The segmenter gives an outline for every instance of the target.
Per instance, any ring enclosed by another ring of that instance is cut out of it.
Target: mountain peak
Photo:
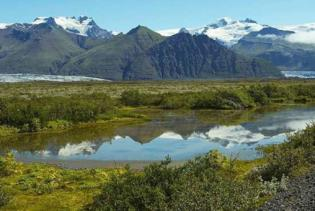
[[[85,16],[81,16],[77,18],[75,17],[39,17],[34,20],[32,24],[36,25],[45,23],[52,24],[56,24],[61,27],[68,32],[71,33],[83,36],[86,36],[94,38],[109,38],[113,36],[113,34],[112,33],[100,28],[94,21],[93,18]]]
[[[184,27],[180,29],[179,32],[179,33],[183,33],[190,34],[190,31],[186,28]]]
[[[139,25],[138,26],[130,30],[127,34],[128,35],[136,34],[149,33],[155,33],[154,31],[145,26]]]
[[[243,21],[241,22],[248,23],[252,23],[257,24],[257,21],[254,20],[249,18],[247,18]]]
[[[56,18],[50,17],[37,17],[37,19],[36,17],[32,23],[33,25],[37,25],[45,23],[50,24],[56,24],[55,19]]]
[[[217,25],[223,27],[221,26],[225,26],[234,22],[232,18],[228,17],[224,17],[220,19],[219,19],[217,23]]]
[[[86,16],[79,16],[78,19],[81,23],[85,21],[90,21],[88,22],[93,21],[93,18]],[[74,17],[73,17],[74,19],[76,18]]]

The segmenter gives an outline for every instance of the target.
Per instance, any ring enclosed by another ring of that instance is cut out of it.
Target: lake
[[[0,141],[0,148],[2,152],[10,150],[14,153],[18,160],[28,162],[43,162],[56,164],[71,168],[90,167],[99,167],[112,164],[139,163],[144,164],[149,162],[162,160],[168,155],[176,162],[182,162],[213,150],[217,150],[228,156],[237,157],[244,160],[251,160],[262,156],[255,148],[262,146],[281,143],[286,140],[289,133],[305,128],[307,124],[315,120],[315,106],[293,106],[288,108],[276,108],[260,109],[252,111],[161,111],[151,111],[153,118],[149,122],[133,125],[107,125],[75,129],[60,133],[22,135]]]

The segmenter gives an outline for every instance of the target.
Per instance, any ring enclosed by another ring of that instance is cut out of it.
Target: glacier
[[[171,36],[178,33],[183,32],[187,32],[193,35],[198,35],[203,34],[219,42],[228,47],[232,47],[233,45],[237,44],[240,39],[252,32],[257,32],[265,28],[270,27],[270,25],[260,24],[255,21],[250,19],[240,20],[234,20],[228,17],[223,17],[225,18],[218,19],[217,22],[202,27],[192,28],[177,28],[162,30],[158,30],[157,32],[164,36]],[[305,24],[295,25],[290,25],[276,26],[277,29],[282,30],[290,31],[294,32],[294,33],[284,38],[288,41],[294,43],[315,44],[315,23],[309,23]],[[278,38],[276,37],[269,37],[272,38]]]
[[[102,79],[82,76],[70,76],[52,75],[32,74],[0,74],[0,83],[12,83],[23,82],[42,81],[61,82],[71,82],[90,81],[105,81],[109,82],[109,80]]]
[[[234,20],[228,17],[223,18],[219,19],[216,23],[210,24],[204,27],[194,28],[189,28],[185,29],[191,34],[194,35],[198,35],[203,34],[222,43],[227,46],[230,47],[234,45],[241,39],[248,34],[252,32],[256,32],[261,30],[268,25],[262,25],[250,19],[242,20]],[[166,36],[171,36],[177,33],[185,31],[183,29],[174,29],[162,30],[158,31],[161,35]]]
[[[285,77],[290,78],[305,78],[303,79],[311,78],[315,78],[315,71],[281,71],[284,75]]]

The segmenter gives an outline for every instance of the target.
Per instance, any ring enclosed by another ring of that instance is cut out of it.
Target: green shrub
[[[280,86],[273,83],[271,84],[269,84],[262,86],[262,89],[269,99],[270,98],[283,98],[290,99],[292,95],[293,94],[289,92],[291,91],[286,87]]]
[[[304,97],[315,98],[315,92],[314,94],[315,86],[313,85],[304,85],[306,86],[300,85],[293,85],[295,86],[291,86],[290,88],[295,94],[295,96],[302,97]]]
[[[189,106],[189,95],[184,96],[180,95],[170,94],[166,94],[164,95],[163,96],[163,100],[161,102],[160,107],[164,109],[173,109],[188,108]]]
[[[265,148],[263,148],[264,156],[267,161],[267,163],[259,169],[259,173],[264,180],[271,180],[273,176],[280,180],[283,175],[288,176],[292,176],[302,168],[310,166],[315,164],[315,125],[309,125],[305,130],[298,132],[293,135],[289,136],[288,140],[286,143]]]
[[[5,157],[1,157],[0,155],[0,176],[4,177],[9,176],[13,174],[19,173],[21,169],[21,165],[17,162],[16,161],[13,154],[11,153],[7,153]]]
[[[61,188],[65,186],[65,184],[63,178],[60,173],[60,171],[53,168],[51,168],[45,171],[40,170],[42,169],[32,168],[34,169],[30,169],[23,174],[18,181],[18,188],[23,191],[27,191],[32,192],[38,195],[49,194],[56,190]]]
[[[138,91],[133,90],[131,91],[124,91],[121,95],[121,101],[124,105],[129,106],[138,106],[143,105],[143,95]]]
[[[98,115],[111,113],[115,112],[117,106],[115,101],[107,95],[101,94],[92,94],[90,95],[72,95],[68,97],[47,97],[24,99],[26,98],[9,98],[1,100],[0,125],[8,125],[19,129],[23,132],[36,132],[47,127],[58,127],[65,122],[60,121],[75,122],[82,122],[95,121]],[[56,124],[51,123],[57,120]],[[65,123],[62,127],[67,125]]]
[[[262,87],[260,86],[251,86],[250,88],[249,86],[248,92],[251,98],[253,98],[254,102],[259,105],[266,105],[270,103],[270,100],[267,95],[264,91]]]
[[[4,189],[0,187],[0,208],[8,204],[11,198],[7,192],[3,190]]]
[[[12,127],[4,126],[0,126],[0,137],[3,137],[17,134],[18,133],[18,129]]]
[[[65,120],[52,120],[54,121],[49,121],[47,124],[47,128],[55,130],[60,129],[65,129],[71,126],[71,123]]]
[[[94,198],[94,202],[86,207],[87,210],[247,210],[255,208],[264,189],[260,183],[251,183],[236,179],[235,171],[226,167],[228,163],[227,159],[215,151],[205,156],[197,158],[181,167],[169,167],[170,160],[168,159],[158,164],[153,164],[145,168],[143,172],[139,173],[128,170],[123,175],[112,177],[104,186],[101,194]]]

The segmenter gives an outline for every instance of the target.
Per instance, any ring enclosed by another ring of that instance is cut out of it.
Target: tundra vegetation
[[[227,82],[184,82],[180,83],[176,82],[160,82],[166,86],[160,90],[161,85],[155,82],[121,83],[82,83],[66,84],[42,83],[6,84],[0,85],[0,136],[6,136],[12,134],[30,132],[38,132],[50,130],[63,130],[75,125],[85,123],[103,123],[114,120],[128,120],[132,119],[145,120],[146,116],[133,111],[140,106],[143,111],[147,107],[162,109],[204,109],[227,110],[239,110],[250,109],[270,105],[277,105],[314,102],[315,96],[315,83],[312,81],[296,81],[281,81],[277,83],[270,81],[262,82],[257,85],[257,81],[239,82],[225,81]],[[117,96],[111,93],[119,93]]]

